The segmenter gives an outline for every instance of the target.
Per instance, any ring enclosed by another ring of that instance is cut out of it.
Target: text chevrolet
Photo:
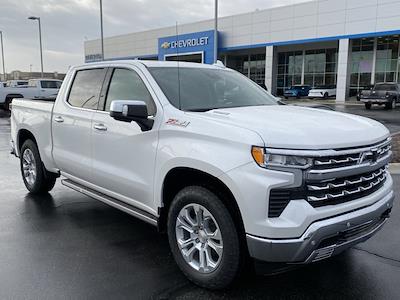
[[[389,215],[393,202],[392,179],[386,168],[392,156],[389,132],[383,125],[367,118],[318,109],[285,105],[243,75],[220,65],[132,60],[94,63],[70,68],[55,102],[13,100],[11,118],[12,152],[19,157],[23,180],[30,193],[49,192],[60,175],[64,185],[133,215],[167,232],[172,253],[178,265],[190,280],[201,286],[214,289],[228,286],[237,276],[248,258],[269,262],[291,264],[306,264],[327,258],[369,238],[382,227]]]

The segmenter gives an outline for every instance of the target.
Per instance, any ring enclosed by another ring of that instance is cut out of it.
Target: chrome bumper
[[[271,262],[297,263],[304,264],[328,258],[341,252],[358,243],[365,241],[375,234],[384,224],[389,216],[394,200],[394,194],[391,190],[384,198],[372,205],[352,212],[316,222],[310,225],[309,227],[301,237],[292,239],[270,239],[253,236],[249,234],[246,234],[249,253],[251,257],[259,260]]]
[[[368,103],[386,103],[390,101],[387,99],[360,99],[361,102]]]

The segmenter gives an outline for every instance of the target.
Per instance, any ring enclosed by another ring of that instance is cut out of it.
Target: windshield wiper
[[[185,109],[185,111],[194,112],[206,112],[214,109],[218,109],[216,108],[195,108],[191,109]]]

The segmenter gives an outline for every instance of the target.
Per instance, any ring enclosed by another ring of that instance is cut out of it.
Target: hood
[[[210,118],[258,132],[267,147],[294,149],[324,149],[341,148],[361,146],[372,144],[380,141],[389,136],[389,132],[383,125],[376,121],[366,118],[354,115],[324,110],[294,106],[284,105],[275,105],[271,106],[258,106],[222,109],[213,110],[202,114],[205,117]]]

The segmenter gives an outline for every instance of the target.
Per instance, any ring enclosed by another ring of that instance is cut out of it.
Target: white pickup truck
[[[393,183],[387,167],[392,155],[390,135],[387,129],[378,122],[358,116],[323,110],[284,105],[246,77],[221,65],[209,65],[179,62],[135,61],[95,62],[70,68],[55,102],[13,100],[11,118],[12,152],[19,157],[23,181],[31,193],[49,192],[60,175],[64,185],[137,217],[167,232],[172,253],[178,265],[186,276],[198,285],[214,289],[226,287],[234,281],[246,261],[261,261],[289,264],[306,264],[333,256],[352,246],[369,238],[381,228],[389,216],[394,198]]]
[[[8,110],[12,99],[17,98],[47,99],[51,100],[56,98],[62,82],[61,80],[53,79],[30,79],[27,86],[12,87],[0,85],[0,105],[3,109]]]

